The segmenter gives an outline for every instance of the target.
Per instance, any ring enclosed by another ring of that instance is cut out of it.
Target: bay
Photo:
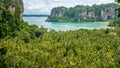
[[[49,30],[53,30],[51,29],[58,31],[64,31],[73,30],[82,29],[80,28],[85,29],[103,29],[110,28],[106,25],[108,25],[108,22],[66,22],[68,23],[60,22],[48,22],[44,21],[48,18],[46,17],[23,17],[23,20],[27,22],[29,23],[27,24],[33,25],[34,24],[38,26],[39,28],[42,27],[47,28]]]

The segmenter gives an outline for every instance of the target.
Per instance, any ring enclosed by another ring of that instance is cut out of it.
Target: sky
[[[74,7],[76,5],[86,5],[101,4],[112,3],[115,1],[113,0],[23,0],[24,4],[24,14],[45,14],[49,15],[51,11],[52,8],[60,6],[64,6],[69,8],[70,7]]]

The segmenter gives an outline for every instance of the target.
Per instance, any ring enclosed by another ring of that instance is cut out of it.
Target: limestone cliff
[[[2,16],[5,11],[10,11],[11,14],[16,17],[20,19],[18,20],[22,20],[23,10],[24,12],[23,1],[21,0],[0,0],[0,20],[4,19],[3,18]]]
[[[89,21],[87,22],[96,21],[106,21],[117,17],[118,13],[116,10],[116,9],[120,7],[120,5],[112,3],[108,4],[104,4],[98,5],[88,6],[78,5],[74,7],[68,8],[63,7],[53,8],[51,12],[51,16],[48,17],[47,21],[51,21],[62,22],[68,21],[69,22],[74,22]]]
[[[60,17],[64,16],[65,12],[67,9],[68,8],[62,7],[57,7],[59,8],[54,8],[51,13],[51,16],[56,16]]]
[[[107,8],[103,9],[105,10],[101,10],[101,16],[102,20],[105,20],[117,17],[117,15],[115,9],[111,7]]]
[[[0,0],[0,38],[7,37],[5,36],[10,35],[15,31],[20,30],[20,23],[24,22],[22,20],[23,10],[24,12],[23,5],[23,1],[21,0]]]

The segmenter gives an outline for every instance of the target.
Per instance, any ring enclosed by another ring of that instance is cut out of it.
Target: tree
[[[118,10],[119,12],[118,17],[120,17],[120,7]],[[120,0],[114,0],[119,3],[120,3]]]
[[[114,0],[119,3],[120,3],[120,0]]]

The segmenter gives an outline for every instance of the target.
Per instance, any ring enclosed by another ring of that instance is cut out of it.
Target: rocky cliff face
[[[51,14],[51,16],[61,17],[64,16],[65,12],[67,9],[68,8],[62,7],[59,7],[52,9]]]
[[[52,21],[54,17],[55,18],[57,18],[53,20],[59,21],[56,19],[61,19],[62,18],[63,20],[63,17],[67,17],[68,19],[66,20],[71,19],[73,19],[70,21],[74,22],[75,20],[75,22],[88,21],[106,21],[110,19],[116,18],[118,14],[119,13],[115,10],[119,7],[120,7],[120,5],[111,3],[112,4],[106,4],[98,5],[94,5],[90,7],[91,6],[87,7],[89,6],[81,6],[73,7],[72,10],[69,8],[62,7],[54,8],[53,8],[51,12],[51,16],[47,19],[50,19],[46,21]]]
[[[13,33],[15,31],[20,30],[21,26],[20,22],[21,23],[23,23],[22,19],[23,11],[24,11],[23,6],[23,1],[21,0],[0,0],[0,38],[3,38],[9,35],[11,35],[11,33]]]
[[[24,11],[23,2],[22,0],[0,0],[0,20],[4,19],[2,17],[2,13],[8,11],[10,11],[11,14],[16,17],[19,18],[20,22],[22,20],[22,16]]]
[[[105,20],[117,17],[117,14],[115,9],[111,7],[107,8],[103,9],[105,10],[101,10],[101,16],[102,20]]]

